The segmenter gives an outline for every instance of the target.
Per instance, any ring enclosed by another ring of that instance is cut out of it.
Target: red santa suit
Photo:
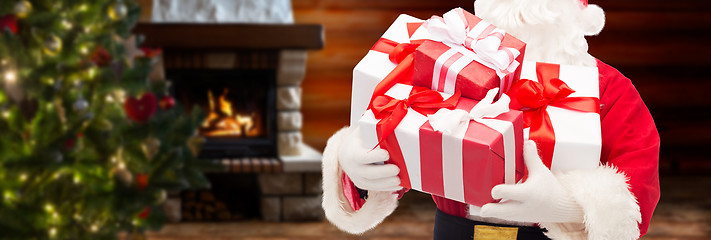
[[[539,223],[541,227],[548,229],[546,235],[554,239],[627,239],[631,236],[641,236],[646,233],[652,215],[660,196],[658,172],[659,136],[653,120],[650,114],[631,81],[614,68],[598,60],[597,65],[599,72],[602,142],[601,162],[599,168],[588,170],[577,170],[556,176],[582,207],[585,218],[584,223]],[[334,135],[329,141],[324,153],[323,171],[324,177],[324,197],[323,206],[327,217],[334,225],[347,232],[360,233],[375,227],[397,207],[398,193],[369,191],[367,200],[361,199],[356,188],[339,168],[336,152],[345,135],[354,129],[345,128]],[[437,196],[432,196],[439,210],[450,215],[467,218],[467,205]]]

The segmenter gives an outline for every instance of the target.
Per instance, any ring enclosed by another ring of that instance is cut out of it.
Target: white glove
[[[399,185],[400,181],[398,177],[399,169],[395,164],[381,164],[389,159],[389,153],[385,150],[380,148],[372,149],[366,148],[363,143],[359,128],[355,127],[345,138],[344,142],[341,145],[338,154],[339,163],[342,169],[349,177],[357,187],[364,190],[379,191],[396,191],[402,189]]]
[[[525,182],[520,184],[506,185],[502,184],[494,187],[491,192],[493,199],[506,199],[499,203],[490,203],[481,207],[481,215],[484,217],[491,217],[513,221],[540,223],[556,223],[569,222],[582,223],[584,214],[582,208],[562,186],[557,179],[543,163],[538,154],[535,142],[530,140],[525,143],[524,148],[523,157],[528,170],[528,178]]]

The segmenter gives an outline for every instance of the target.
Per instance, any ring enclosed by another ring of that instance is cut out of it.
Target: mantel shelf
[[[321,49],[324,45],[324,33],[322,25],[314,24],[196,24],[174,23],[138,23],[132,32],[146,36],[144,46],[168,48],[197,49]]]

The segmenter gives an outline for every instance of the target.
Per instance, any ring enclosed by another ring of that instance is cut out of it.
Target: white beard
[[[590,5],[586,8],[581,8],[579,0],[477,0],[474,5],[476,15],[525,42],[527,45],[524,59],[530,61],[546,62],[570,65],[596,66],[596,59],[588,53],[588,46],[585,36],[598,34],[604,25],[604,12],[596,5]]]

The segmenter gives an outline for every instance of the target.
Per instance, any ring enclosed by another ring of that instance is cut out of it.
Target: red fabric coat
[[[658,172],[659,146],[660,142],[657,130],[653,120],[648,110],[631,81],[614,68],[598,60],[600,92],[602,142],[601,163],[615,166],[628,177],[631,192],[636,197],[640,207],[642,221],[639,225],[640,234],[644,235],[647,231],[651,217],[660,197],[660,192]],[[466,204],[433,195],[434,200],[440,210],[451,215],[465,217],[467,210]],[[354,210],[358,210],[364,202],[359,197],[354,185],[344,176],[344,192]]]
[[[630,190],[637,199],[641,210],[642,221],[639,225],[640,232],[643,236],[647,231],[651,217],[660,197],[660,192],[658,172],[659,146],[660,142],[657,130],[653,120],[648,110],[631,81],[614,68],[598,60],[598,65],[600,80],[601,126],[602,134],[602,145],[601,162],[615,166],[629,178]],[[462,217],[466,215],[466,204],[432,195],[434,200],[440,210],[448,214]]]

